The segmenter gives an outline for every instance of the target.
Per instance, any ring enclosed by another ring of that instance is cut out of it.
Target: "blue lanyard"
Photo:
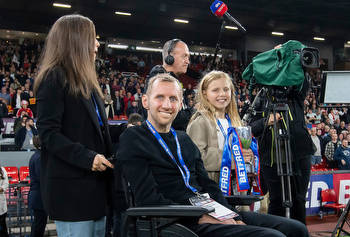
[[[93,101],[95,106],[96,114],[97,112],[98,119],[100,126],[103,126],[103,123],[101,118],[100,113],[98,109],[97,103],[93,94],[92,95]]]
[[[177,147],[178,160],[183,169],[183,171],[181,168],[176,161],[175,157],[174,157],[169,148],[158,132],[155,129],[151,123],[147,120],[146,119],[146,123],[149,129],[156,138],[159,143],[177,166],[179,169],[182,175],[185,184],[187,188],[191,189],[194,193],[198,192],[196,188],[192,187],[189,183],[190,175],[190,173],[184,161],[182,156],[181,149],[176,132],[172,127],[171,131],[175,139]],[[185,173],[183,172],[184,169]]]
[[[226,134],[221,123],[220,123],[219,119],[217,119],[217,123],[225,139],[226,139]],[[229,116],[227,115],[229,114],[225,114],[225,118],[228,120],[229,126],[230,127],[232,127],[231,121]]]

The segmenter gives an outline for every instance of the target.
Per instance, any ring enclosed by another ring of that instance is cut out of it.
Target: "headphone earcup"
[[[169,65],[175,64],[174,63],[175,59],[174,58],[172,55],[167,55],[165,59],[165,63]]]

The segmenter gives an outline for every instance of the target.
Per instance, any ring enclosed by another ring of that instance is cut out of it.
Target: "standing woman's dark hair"
[[[112,156],[112,147],[108,123],[102,98],[102,93],[97,80],[94,62],[99,44],[95,37],[96,36],[94,24],[90,19],[80,15],[66,15],[56,21],[48,34],[39,66],[39,71],[34,85],[37,101],[37,126],[41,142],[40,166],[42,171],[40,175],[40,183],[41,195],[45,210],[51,219],[55,221],[57,236],[104,236],[108,190],[108,183],[111,178],[113,165],[106,158]]]
[[[95,68],[95,42],[96,38],[95,27],[93,23],[89,18],[79,15],[66,15],[58,19],[52,27],[46,39],[45,46],[40,60],[39,71],[34,84],[34,92],[37,93],[37,91],[42,82],[50,71],[56,66],[60,66],[65,70],[66,76],[66,80],[63,84],[67,84],[70,93],[77,96],[81,95],[89,100],[92,90],[96,90],[102,98],[102,93],[97,80]]]

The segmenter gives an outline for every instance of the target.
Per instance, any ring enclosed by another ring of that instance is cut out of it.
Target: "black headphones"
[[[174,49],[177,43],[178,42],[182,40],[178,39],[172,39],[170,43],[168,51],[168,55],[166,56],[165,60],[164,60],[167,65],[171,65],[174,64],[175,59],[174,58],[171,54],[170,56],[170,54]]]

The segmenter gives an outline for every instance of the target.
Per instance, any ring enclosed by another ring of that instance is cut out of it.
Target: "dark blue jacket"
[[[17,132],[15,136],[15,144],[19,147],[17,148],[21,149],[25,140],[26,134],[27,134],[27,130],[26,127],[21,127],[23,128],[20,128]],[[38,134],[38,132],[36,128],[35,127],[31,127],[31,132],[32,130],[33,136],[39,135]]]
[[[334,161],[335,159],[338,163],[338,165],[339,169],[344,170],[350,170],[350,148],[344,148],[343,146],[339,146],[336,150],[334,156]],[[342,160],[344,160],[346,163],[344,166],[341,161]]]
[[[31,157],[29,162],[29,166],[30,180],[31,180],[30,185],[30,189],[28,198],[29,204],[30,209],[33,209],[44,210],[41,196],[40,181],[40,152],[41,151],[37,150],[36,151]]]

